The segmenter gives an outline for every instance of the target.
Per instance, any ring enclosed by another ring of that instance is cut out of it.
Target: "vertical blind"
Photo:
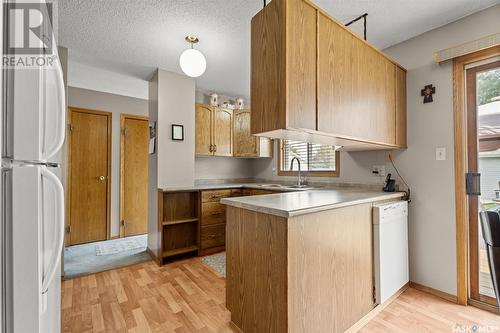
[[[335,146],[300,142],[299,141],[283,140],[282,143],[282,166],[281,164],[282,171],[290,171],[290,166],[292,159],[296,157],[300,160],[301,166],[301,171],[336,171],[336,155]],[[294,162],[292,171],[298,171],[298,163]]]

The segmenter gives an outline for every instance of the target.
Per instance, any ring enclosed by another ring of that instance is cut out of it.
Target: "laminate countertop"
[[[402,198],[405,194],[404,192],[387,192],[361,189],[315,189],[297,192],[271,194],[256,196],[225,198],[221,199],[221,203],[226,205],[258,212],[266,214],[284,217],[290,217],[307,214],[354,205],[385,200]]]
[[[284,185],[281,186],[277,184],[275,185],[268,183],[217,183],[213,184],[196,184],[192,186],[182,187],[174,187],[160,188],[159,191],[168,192],[196,191],[212,190],[225,189],[233,189],[246,188],[266,190],[280,192],[284,192],[305,191],[309,189],[305,188],[305,189],[294,188]]]

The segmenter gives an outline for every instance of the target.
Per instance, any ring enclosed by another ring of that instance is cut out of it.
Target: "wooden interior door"
[[[498,130],[500,123],[497,117],[483,114],[481,118],[478,94],[480,90],[486,88],[478,85],[478,79],[481,73],[500,71],[500,61],[494,62],[467,69],[466,74],[467,136],[467,167],[469,173],[481,173],[480,195],[468,195],[469,243],[469,270],[470,298],[476,301],[487,303],[493,306],[497,306],[493,285],[490,274],[485,245],[481,232],[479,217],[479,212],[490,209],[498,209],[500,202],[496,200],[493,191],[488,191],[493,173],[489,172],[489,178],[484,171],[479,160],[483,153],[483,164],[488,153],[493,153],[500,148],[500,134]],[[498,186],[498,178],[495,177],[494,186]],[[490,154],[488,160],[493,161]]]
[[[122,237],[147,233],[148,202],[148,152],[149,130],[149,122],[147,117],[121,114],[121,169],[120,192],[120,218],[121,222],[120,235]]]
[[[70,108],[69,155],[69,245],[105,240],[109,237],[110,203],[111,141],[111,114],[103,112]]]
[[[202,104],[196,104],[195,115],[195,154],[203,156],[204,155],[213,155],[212,134],[212,124],[213,108]]]
[[[214,113],[213,140],[214,148],[216,156],[232,156],[233,154],[232,147],[233,149],[233,115],[232,110],[216,107]]]
[[[251,116],[249,110],[240,110],[234,112],[234,134],[233,142],[234,156],[239,157],[254,157],[258,155],[258,150],[259,146],[258,143],[259,138],[251,135],[250,130],[250,120]]]

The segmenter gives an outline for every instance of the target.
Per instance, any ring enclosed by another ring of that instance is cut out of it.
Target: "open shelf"
[[[171,221],[165,221],[161,224],[164,226],[167,226],[179,224],[190,223],[198,222],[198,218],[191,218],[189,219],[183,219]]]
[[[162,253],[162,257],[164,258],[173,256],[187,253],[191,252],[198,251],[198,246],[192,245],[194,246],[188,246],[186,247],[169,250]]]
[[[164,259],[174,259],[183,255],[189,256],[198,254],[199,248],[199,191],[186,191],[182,192],[160,192],[159,197],[158,226],[161,239],[161,246],[158,254],[161,258],[162,264]]]

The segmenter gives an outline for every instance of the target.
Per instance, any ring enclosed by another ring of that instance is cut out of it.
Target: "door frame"
[[[119,238],[125,237],[125,231],[123,222],[124,218],[124,182],[125,170],[124,166],[125,160],[124,161],[125,153],[125,144],[124,127],[126,119],[143,120],[148,121],[149,125],[149,117],[145,116],[129,114],[121,113],[120,116],[120,194],[119,205],[120,203],[119,216]]]
[[[500,60],[496,60],[482,64],[478,64],[470,68],[466,69],[465,77],[466,83],[466,100],[467,130],[468,152],[470,153],[467,160],[468,166],[468,172],[479,172],[478,165],[479,143],[479,139],[477,123],[478,116],[476,86],[476,79],[477,73],[500,68]],[[473,249],[478,247],[478,240],[480,223],[478,214],[480,210],[478,203],[478,198],[475,196],[468,196],[469,247],[469,299],[479,301],[490,305],[496,307],[496,299],[489,296],[480,294],[479,289],[479,271],[480,267],[479,258],[479,252]]]
[[[475,301],[469,299],[470,292],[469,281],[469,239],[468,198],[466,194],[466,188],[465,175],[468,169],[467,154],[467,112],[465,90],[465,70],[467,65],[493,58],[500,56],[500,45],[497,45],[453,59],[453,85],[454,133],[455,153],[454,151],[455,174],[456,235],[457,284],[457,303],[463,305],[477,305]]]
[[[107,188],[106,227],[106,240],[110,240],[111,224],[111,187],[112,177],[111,173],[112,167],[112,113],[108,112],[69,106],[68,107],[68,130],[69,134],[67,136],[67,158],[66,181],[67,186],[66,215],[65,242],[65,247],[71,246],[70,235],[67,228],[71,226],[71,193],[72,181],[71,168],[72,146],[71,124],[72,120],[72,112],[76,112],[99,115],[107,117],[107,160],[108,164],[107,177],[108,177]]]

